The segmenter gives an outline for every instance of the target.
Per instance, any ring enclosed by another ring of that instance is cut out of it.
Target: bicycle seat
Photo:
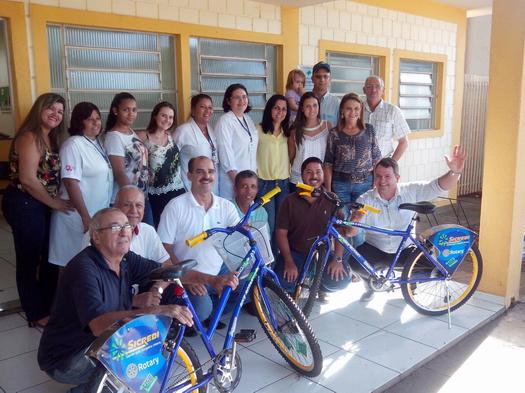
[[[180,279],[184,274],[186,272],[191,269],[197,265],[197,261],[193,259],[188,259],[190,260],[185,260],[175,265],[164,266],[154,270],[150,273],[149,278],[152,281],[172,281],[176,279]]]
[[[404,203],[399,205],[399,209],[402,210],[408,210],[416,212],[422,214],[431,214],[435,212],[436,207],[433,203],[426,201],[420,201],[422,202],[410,203]]]

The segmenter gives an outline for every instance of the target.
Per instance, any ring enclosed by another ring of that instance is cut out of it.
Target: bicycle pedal
[[[241,329],[240,332],[236,333],[234,339],[237,342],[242,342],[244,343],[251,342],[256,339],[256,334],[255,330],[251,329]]]

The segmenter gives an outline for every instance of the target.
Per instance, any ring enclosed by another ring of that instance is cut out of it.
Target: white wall
[[[319,59],[318,39],[375,46],[389,49],[393,60],[393,49],[409,50],[426,53],[443,54],[447,56],[447,68],[445,99],[444,133],[443,137],[410,140],[410,148],[400,162],[402,180],[407,181],[430,179],[440,176],[447,169],[442,155],[449,153],[451,145],[455,79],[456,41],[457,24],[389,10],[349,1],[340,0],[315,6],[303,7],[300,12],[300,60],[303,65],[314,65]],[[392,87],[385,94],[388,100],[392,100]],[[390,61],[390,80],[393,80],[393,61]]]
[[[466,52],[465,65],[465,73],[482,76],[489,76],[490,48],[492,15],[485,15],[485,16],[473,17],[468,19],[467,30]]]

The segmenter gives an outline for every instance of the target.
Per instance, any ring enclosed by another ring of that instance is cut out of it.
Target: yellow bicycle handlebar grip
[[[277,186],[265,194],[261,197],[261,206],[267,203],[277,194],[281,192],[281,188],[278,186]]]
[[[369,212],[376,213],[374,214],[378,214],[382,211],[381,210],[372,206],[364,204],[362,208],[358,210],[360,212],[364,214],[366,214]]]
[[[312,192],[313,192],[315,188],[312,186],[302,183],[298,182],[300,183],[296,183],[296,187],[300,189],[304,190],[311,193]]]
[[[191,238],[186,240],[186,244],[190,247],[194,247],[203,241],[208,237],[208,235],[206,231],[204,231],[199,234]]]

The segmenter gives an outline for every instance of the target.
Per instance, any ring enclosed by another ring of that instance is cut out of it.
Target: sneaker
[[[367,302],[371,301],[374,297],[375,296],[375,292],[373,290],[369,289],[364,293],[363,294],[360,299],[360,302]]]
[[[328,295],[330,295],[326,292],[319,290],[317,294],[317,300],[322,304],[327,304],[328,302]]]

